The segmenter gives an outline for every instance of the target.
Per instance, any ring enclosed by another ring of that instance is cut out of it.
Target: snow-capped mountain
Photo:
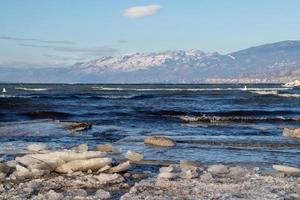
[[[300,41],[284,41],[281,42],[254,47],[224,55],[215,52],[209,53],[198,50],[193,50],[185,51],[181,50],[167,51],[159,53],[138,53],[130,55],[117,56],[113,57],[104,57],[84,63],[78,63],[68,68],[30,69],[0,68],[0,81],[17,82],[67,82],[90,83],[203,83],[224,82],[228,83],[245,82],[288,82],[300,78]]]

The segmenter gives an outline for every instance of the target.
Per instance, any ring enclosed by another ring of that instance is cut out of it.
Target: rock
[[[128,161],[126,162],[124,162],[116,166],[111,168],[109,171],[109,173],[117,173],[127,171],[131,166],[130,162]]]
[[[105,166],[99,169],[98,172],[99,173],[108,171],[111,167],[110,165],[105,165]]]
[[[16,160],[12,160],[8,161],[5,163],[8,167],[12,168],[16,168],[17,162]]]
[[[6,173],[4,173],[0,172],[0,180],[5,178],[6,177]]]
[[[213,175],[218,175],[225,174],[229,173],[229,172],[228,168],[224,165],[220,164],[216,165],[212,165],[208,167],[207,171],[211,173]]]
[[[66,162],[72,161],[75,160],[83,160],[87,159],[103,157],[106,156],[106,153],[102,152],[95,151],[91,151],[79,153],[77,153],[74,151],[58,151],[56,152],[52,152],[44,154],[35,154],[27,155],[22,157],[18,157],[17,156],[16,161],[26,166],[43,163],[47,163],[52,162],[54,163],[59,161],[57,160],[62,160]]]
[[[192,161],[186,160],[180,160],[180,167],[182,171],[191,170],[196,170],[200,168],[200,164]]]
[[[8,174],[11,170],[11,167],[7,166],[7,164],[5,163],[0,163],[0,173]]]
[[[77,132],[84,131],[88,130],[92,128],[92,124],[88,122],[83,122],[79,123],[75,123],[67,127],[67,129],[71,131],[72,132]]]
[[[95,198],[100,200],[105,199],[110,199],[111,197],[110,193],[102,189],[98,189],[95,194]]]
[[[70,189],[72,190],[68,190],[65,192],[65,196],[74,197],[72,198],[79,197],[87,197],[87,192],[83,189]]]
[[[45,144],[31,144],[27,146],[27,150],[30,152],[38,152],[47,150],[47,145]]]
[[[199,176],[199,172],[198,174],[197,169],[188,169],[186,170],[185,170],[180,173],[180,177],[183,178],[188,179],[197,178]]]
[[[240,178],[245,177],[248,173],[249,175],[249,170],[246,169],[246,168],[238,166],[234,167],[230,167],[229,170],[229,172],[230,170],[229,175],[236,178]]]
[[[111,158],[92,158],[94,159],[82,160],[77,160],[71,161],[58,167],[55,171],[59,173],[68,173],[78,171],[86,171],[90,170],[94,171],[98,170],[103,167],[111,164],[112,160]]]
[[[284,128],[283,131],[283,135],[284,137],[299,138],[300,140],[300,128],[291,129],[289,128]]]
[[[124,181],[124,178],[119,174],[110,174],[102,173],[96,176],[93,177],[98,180],[100,183],[101,184],[111,184],[120,183]]]
[[[281,172],[288,174],[295,175],[300,175],[300,168],[290,167],[291,166],[277,165],[273,165],[273,168],[278,171]]]
[[[210,182],[214,180],[213,175],[212,177],[211,173],[205,173],[200,176],[201,181],[206,182]]]
[[[180,167],[177,165],[170,165],[167,167],[161,167],[160,169],[160,173],[169,172],[180,172]]]
[[[178,173],[166,172],[161,172],[158,176],[157,178],[160,179],[173,179],[178,177],[180,175]]]
[[[42,176],[50,172],[47,171],[45,170],[38,170],[36,169],[30,170],[25,167],[22,166],[18,164],[16,166],[16,171],[14,173],[16,177],[23,178],[33,178]]]
[[[53,171],[58,167],[66,163],[64,162],[66,161],[60,160],[62,159],[59,159],[55,160],[50,160],[46,162],[42,162],[35,164],[30,165],[29,164],[28,169],[33,170],[31,169],[44,170]]]
[[[87,152],[88,150],[88,145],[86,144],[81,144],[75,148],[75,152],[78,153]]]
[[[149,136],[151,137],[147,137],[144,141],[145,144],[156,146],[163,147],[174,147],[176,144],[176,142],[170,138],[162,136]]]
[[[50,190],[50,191],[45,194],[44,193],[43,199],[48,200],[60,200],[64,199],[64,198],[63,194],[55,192],[54,190]]]
[[[132,175],[132,178],[137,179],[142,179],[146,178],[151,174],[149,173],[136,173]]]
[[[106,152],[113,152],[113,148],[111,144],[104,144],[100,145],[96,145],[95,150],[95,151]]]
[[[127,159],[128,159],[132,161],[139,161],[143,160],[143,155],[140,154],[136,152],[128,150],[130,151],[127,152],[127,156],[126,154]]]

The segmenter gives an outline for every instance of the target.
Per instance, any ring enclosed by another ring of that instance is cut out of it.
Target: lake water
[[[203,85],[205,84],[179,85],[175,84],[167,85],[154,84],[138,85],[86,85],[76,84],[72,85],[62,84],[0,84],[0,89],[6,88],[6,93],[0,94],[0,160],[5,160],[23,151],[28,144],[35,142],[47,143],[53,149],[72,147],[82,143],[88,143],[91,148],[96,144],[111,142],[117,147],[123,150],[134,150],[144,154],[146,159],[153,160],[172,160],[189,159],[209,164],[214,163],[236,163],[250,165],[269,166],[275,163],[286,164],[297,166],[300,162],[300,140],[291,139],[282,137],[282,131],[284,127],[300,127],[300,89],[284,88],[277,84],[233,85],[229,84]],[[154,148],[143,144],[144,137],[153,134],[166,135],[176,140],[177,146],[173,148]],[[61,127],[52,119],[66,121],[87,121],[93,123],[93,129],[77,134],[71,133]]]

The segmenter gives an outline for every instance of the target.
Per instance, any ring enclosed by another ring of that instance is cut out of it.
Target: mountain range
[[[70,67],[44,68],[17,68],[9,66],[4,66],[0,67],[0,82],[16,82],[47,83],[51,82],[64,83],[265,83],[286,82],[300,78],[300,41],[283,41],[275,43],[262,45],[227,54],[212,53],[208,53],[198,50],[176,50],[157,53],[138,53],[130,55],[104,57],[83,63],[77,63]]]

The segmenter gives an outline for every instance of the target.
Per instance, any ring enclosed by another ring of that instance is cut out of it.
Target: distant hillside
[[[199,50],[181,51],[183,50],[168,51],[157,53],[138,53],[131,55],[112,57],[105,57],[84,63],[79,63],[69,68],[43,69],[22,69],[0,68],[0,80],[14,82],[66,82],[99,83],[188,83],[237,82],[285,82],[300,78],[300,41],[284,41],[281,42],[254,47],[224,55],[217,53],[206,53]]]

